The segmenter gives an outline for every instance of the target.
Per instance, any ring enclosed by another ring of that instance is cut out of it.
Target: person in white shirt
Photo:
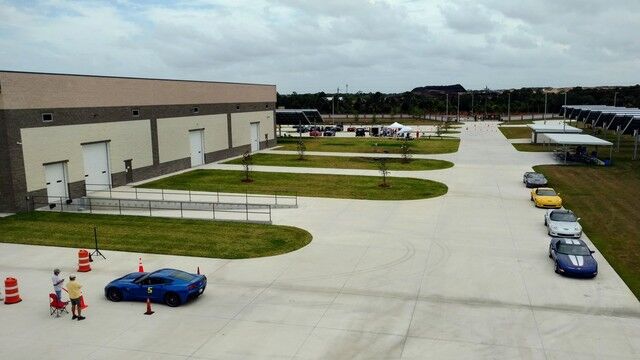
[[[64,281],[64,279],[59,277],[60,271],[60,270],[56,268],[53,273],[52,280],[54,290],[57,296],[59,301],[62,301],[61,294],[62,289],[62,285]]]

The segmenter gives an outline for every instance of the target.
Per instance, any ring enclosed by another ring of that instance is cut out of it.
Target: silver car
[[[579,222],[580,218],[577,218],[572,211],[565,209],[549,209],[545,214],[545,224],[548,230],[548,234],[555,237],[580,238],[582,234],[582,228]]]

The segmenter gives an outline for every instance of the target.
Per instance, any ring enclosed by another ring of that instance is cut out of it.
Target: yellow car
[[[562,200],[559,195],[553,188],[536,188],[531,190],[531,200],[534,201],[535,206],[541,208],[553,208],[557,209],[562,207]]]

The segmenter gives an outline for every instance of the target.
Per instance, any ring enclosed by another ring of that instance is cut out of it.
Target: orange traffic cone
[[[85,303],[83,295],[82,297],[81,295],[80,300],[80,308],[83,310],[87,308],[89,306]]]
[[[138,272],[144,272],[144,270],[142,260],[140,257],[139,260]]]
[[[154,313],[155,312],[151,310],[151,303],[149,298],[148,296],[146,303],[146,312],[144,314],[146,315],[150,315]]]

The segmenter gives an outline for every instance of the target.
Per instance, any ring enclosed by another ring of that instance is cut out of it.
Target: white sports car
[[[551,236],[557,237],[580,238],[582,234],[582,228],[579,222],[580,218],[577,218],[572,211],[564,209],[549,209],[545,214],[545,224],[548,229],[548,234]]]

